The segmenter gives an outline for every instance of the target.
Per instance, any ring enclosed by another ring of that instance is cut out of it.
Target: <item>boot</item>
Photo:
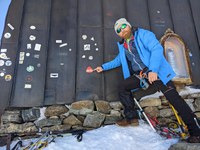
[[[188,143],[200,143],[200,136],[190,136],[187,140]]]
[[[138,119],[132,119],[130,120],[124,119],[116,122],[117,125],[125,127],[126,126],[138,126],[139,124]]]

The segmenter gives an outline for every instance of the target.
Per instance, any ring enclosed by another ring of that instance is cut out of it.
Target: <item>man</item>
[[[136,110],[134,110],[134,103],[133,99],[132,90],[135,90],[141,88],[141,80],[136,76],[142,72],[147,74],[147,82],[156,86],[164,95],[167,99],[174,107],[178,112],[187,126],[190,134],[190,138],[188,138],[188,142],[195,143],[200,143],[200,130],[198,127],[198,123],[195,121],[196,117],[190,108],[186,103],[179,95],[174,86],[171,80],[175,75],[174,71],[166,60],[163,54],[163,48],[152,32],[139,28],[132,28],[130,23],[124,18],[120,18],[122,19],[117,20],[114,26],[115,31],[118,36],[123,40],[117,43],[118,44],[119,52],[118,56],[115,59],[100,66],[95,69],[98,73],[118,67],[122,66],[123,75],[125,80],[121,84],[119,90],[119,97],[121,102],[124,107],[124,111],[125,119],[117,122],[117,124],[121,126],[133,125],[138,125],[137,114]]]

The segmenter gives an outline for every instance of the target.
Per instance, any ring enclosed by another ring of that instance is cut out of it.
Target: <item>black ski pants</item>
[[[199,136],[200,134],[200,130],[196,124],[196,123],[194,119],[195,118],[197,117],[195,115],[187,104],[181,97],[176,90],[174,86],[172,81],[169,81],[165,86],[161,80],[157,80],[152,83],[163,93],[166,98],[170,103],[176,109],[178,113],[181,117],[186,125],[187,125],[190,135],[194,135]],[[124,107],[124,114],[126,119],[129,120],[135,118],[137,118],[137,113],[135,109],[134,108],[135,104],[133,100],[132,90],[141,88],[140,85],[140,81],[137,77],[133,75],[126,79],[120,84],[119,91],[119,97],[121,102]]]

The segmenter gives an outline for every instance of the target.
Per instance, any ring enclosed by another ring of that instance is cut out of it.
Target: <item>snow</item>
[[[199,93],[200,91],[200,89],[196,89],[189,86],[185,86],[184,88],[179,91],[179,93],[181,96],[186,95],[192,94],[195,93]],[[163,96],[162,92],[156,92],[156,93],[142,97],[141,100],[143,100],[147,98],[160,98],[158,97]]]
[[[140,125],[136,127],[128,126],[130,127],[120,127],[116,125],[110,125],[106,126],[93,130],[87,132],[83,134],[83,138],[81,142],[78,142],[75,136],[64,135],[64,137],[57,137],[54,142],[49,144],[45,149],[46,150],[81,150],[116,150],[135,150],[133,149],[142,150],[167,150],[170,146],[170,145],[174,144],[178,142],[178,139],[165,139],[163,138],[152,130],[148,124],[144,123],[144,121],[140,120]],[[30,139],[29,140],[25,140],[22,142],[26,143],[30,143]],[[11,148],[17,142],[15,141],[11,144]],[[0,147],[0,150],[4,150],[7,148],[3,147]]]
[[[178,93],[181,95],[187,95],[195,93],[199,93],[200,91],[200,89],[196,88],[198,89],[195,89],[189,86],[187,86]]]
[[[87,132],[83,134],[83,140],[80,142],[78,142],[75,136],[69,136],[68,134],[64,134],[64,137],[57,137],[54,142],[53,142],[46,147],[45,150],[80,150],[135,150],[133,149],[142,150],[168,150],[169,147],[179,141],[179,139],[165,139],[151,129],[151,127],[142,120],[140,120],[140,125],[136,127],[120,127],[116,125],[110,125],[98,128]],[[181,90],[178,94],[183,95],[195,93],[199,93],[200,89],[194,89],[190,87],[185,87],[185,89]],[[159,92],[156,93],[145,97],[143,97],[143,99],[151,97],[157,98],[163,94]],[[37,121],[42,119],[45,118],[44,113],[44,112],[46,108],[44,107],[45,108],[41,108],[41,116]],[[31,141],[35,141],[38,139],[29,139],[22,141],[25,145]],[[6,150],[6,149],[5,145],[4,147],[0,147],[0,150]],[[11,147],[12,148],[17,141],[13,141],[15,142],[12,142]]]

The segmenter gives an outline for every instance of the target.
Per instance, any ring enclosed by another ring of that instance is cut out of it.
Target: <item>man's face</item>
[[[118,33],[118,37],[119,35],[122,39],[126,39],[130,38],[131,34],[131,30],[130,26],[126,25],[125,29],[122,24],[118,29],[118,31],[121,31]]]

